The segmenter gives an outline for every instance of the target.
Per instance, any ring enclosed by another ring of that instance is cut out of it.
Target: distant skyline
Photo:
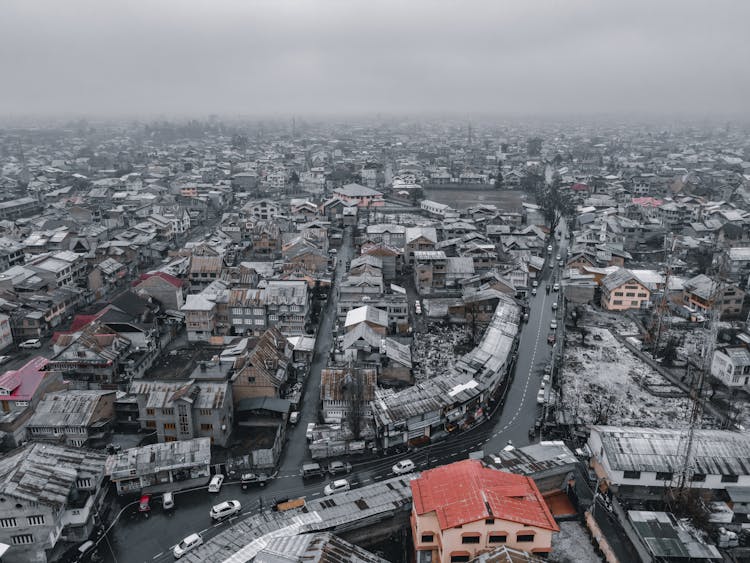
[[[0,116],[177,116],[202,115],[237,116],[422,114],[567,115],[686,115],[697,117],[750,115],[750,42],[747,37],[750,3],[740,0],[533,1],[474,1],[410,0],[406,1],[286,0],[236,1],[155,0],[138,2],[117,0],[5,0],[0,21]]]

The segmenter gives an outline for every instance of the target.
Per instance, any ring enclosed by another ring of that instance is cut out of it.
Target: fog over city
[[[239,1],[207,2],[191,0],[144,2],[84,0],[49,1],[5,0],[0,21],[0,116],[13,117],[24,115],[184,115],[214,113],[222,115],[409,113],[583,114],[608,113],[719,115],[745,114],[750,93],[750,42],[746,41],[750,2],[724,0],[703,2],[689,0],[608,2],[574,0],[562,2],[491,1],[439,2],[425,0],[362,2],[338,1]]]

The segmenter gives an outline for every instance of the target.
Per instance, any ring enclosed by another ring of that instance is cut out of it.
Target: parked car
[[[542,385],[544,386],[548,383],[549,383],[551,378],[550,374],[544,374],[542,380]]]
[[[547,342],[550,344],[554,344],[556,341],[556,335],[553,333],[552,333],[548,335]]]
[[[537,397],[537,403],[540,404],[544,404],[545,400],[545,393],[544,389],[540,389],[538,392]]]
[[[352,468],[351,464],[347,462],[338,461],[334,461],[329,464],[328,469],[328,473],[333,476],[340,474],[345,474],[351,472]]]
[[[537,294],[537,289],[535,288],[533,288],[531,292],[532,296],[536,296]]]
[[[0,365],[7,363],[11,358],[12,357],[7,355],[3,355],[1,356],[0,357]]]
[[[324,495],[328,496],[337,493],[350,490],[350,486],[349,482],[345,479],[341,479],[330,482],[324,489]]]
[[[298,411],[293,411],[290,415],[289,420],[290,424],[297,424],[300,414]]]
[[[268,475],[264,473],[245,473],[241,475],[241,487],[243,490],[248,488],[251,485],[258,484],[262,486],[270,479]]]
[[[306,433],[306,437],[308,440],[312,440],[313,436],[313,432],[315,427],[315,423],[314,422],[310,422],[307,426]]]
[[[224,479],[224,474],[217,474],[212,477],[209,484],[208,488],[208,492],[212,493],[216,493],[220,492]]]
[[[203,544],[203,539],[197,532],[186,537],[173,548],[173,556],[177,559],[181,558],[184,555],[195,548]]]
[[[559,254],[557,254],[556,259],[558,261],[562,260],[561,259],[561,255]]]
[[[532,287],[535,288],[537,288],[539,284],[540,283],[536,280],[535,279],[532,283]]]
[[[550,328],[553,330],[556,330],[557,327],[557,323],[555,319],[553,319],[550,324]]]
[[[415,465],[412,460],[406,459],[407,460],[402,460],[395,464],[392,468],[393,474],[400,475],[409,473],[415,470]]]
[[[302,465],[301,471],[303,479],[310,478],[319,477],[323,477],[324,473],[322,467],[317,463],[307,463]]]
[[[163,509],[168,510],[173,509],[175,505],[173,492],[164,492],[162,499],[162,503]]]
[[[556,301],[552,303],[552,310],[557,310],[558,306],[558,305],[557,301]]]
[[[42,344],[40,339],[29,339],[19,344],[19,348],[24,349],[37,349],[41,348]]]
[[[559,292],[560,287],[559,283],[554,283],[553,287],[553,291],[557,292],[558,290]]]
[[[237,500],[228,500],[213,506],[210,511],[210,517],[215,520],[221,520],[237,514],[241,511],[241,503]]]
[[[151,509],[150,503],[151,495],[145,494],[140,497],[138,511],[141,512],[149,512]]]

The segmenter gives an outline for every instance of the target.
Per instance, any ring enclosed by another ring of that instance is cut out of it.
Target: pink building
[[[604,310],[619,311],[633,309],[639,309],[647,307],[650,301],[650,290],[637,280],[634,274],[628,270],[621,268],[603,278],[601,282],[601,305]]]
[[[548,554],[551,550],[552,533],[560,531],[534,481],[529,477],[504,472],[486,467],[478,460],[466,460],[422,472],[420,477],[411,481],[413,500],[411,523],[417,562],[452,563],[470,561],[479,554],[504,546],[529,553]]]

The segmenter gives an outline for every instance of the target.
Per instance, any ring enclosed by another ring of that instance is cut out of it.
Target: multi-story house
[[[179,310],[185,314],[185,320],[188,341],[193,342],[208,340],[214,333],[216,326],[216,311],[217,307],[215,302],[208,299],[203,294],[192,294],[187,296],[185,304]]]
[[[248,202],[242,207],[242,212],[256,219],[265,221],[274,219],[281,211],[281,207],[274,201],[267,199],[261,199]]]
[[[222,271],[224,263],[222,255],[193,255],[191,259],[191,265],[188,277],[192,291],[199,291],[206,288],[211,283],[221,278]]]
[[[140,381],[132,383],[128,392],[137,398],[139,409],[139,418],[142,430],[156,432],[158,442],[169,442],[203,437],[210,438],[211,444],[223,447],[227,445],[231,433],[233,421],[233,405],[231,385],[227,382],[190,381]]]
[[[551,552],[552,535],[560,530],[532,477],[503,472],[486,466],[480,460],[465,460],[425,471],[410,483],[413,496],[411,525],[417,563],[450,563],[473,560],[479,554],[504,546],[533,554],[547,554]]]
[[[601,279],[601,305],[603,309],[614,311],[622,311],[632,309],[639,309],[647,307],[650,301],[650,292],[648,288],[642,284],[634,274],[628,270],[621,268]]]
[[[359,208],[381,207],[385,204],[382,193],[371,188],[354,183],[335,189],[332,194],[345,202],[350,203],[355,203]]]
[[[54,287],[60,287],[68,285],[74,285],[86,277],[88,266],[83,255],[69,251],[60,251],[48,255],[42,256],[28,263],[27,267],[33,271],[44,280]]]
[[[735,317],[741,313],[745,292],[736,285],[730,282],[719,283],[704,274],[700,274],[683,283],[683,302],[688,308],[701,314],[708,315],[711,309],[715,307],[721,316]]]
[[[15,265],[22,265],[25,261],[24,246],[9,238],[2,237],[0,240],[0,271],[4,271]]]
[[[111,456],[107,458],[105,471],[115,485],[118,495],[137,493],[150,486],[194,479],[203,479],[206,484],[210,476],[211,454],[211,441],[208,437],[148,445],[137,448],[132,448]]]
[[[27,423],[27,435],[30,440],[56,442],[75,447],[93,446],[95,441],[101,443],[109,432],[114,416],[115,391],[68,390],[47,394],[38,404],[36,410]]]
[[[167,273],[158,271],[153,273],[144,274],[140,276],[139,281],[135,283],[134,288],[138,293],[143,293],[159,301],[164,309],[179,311],[184,304],[183,286],[183,282],[179,279]]]
[[[729,388],[748,388],[750,385],[750,351],[744,347],[723,347],[725,348],[715,350],[713,356],[711,366],[711,374]]]
[[[90,536],[98,520],[97,516],[107,489],[103,486],[106,456],[96,451],[51,444],[30,443],[4,457],[0,463],[0,541],[10,546],[2,560],[12,563],[46,563],[50,554],[60,542],[83,542]]]
[[[121,361],[131,348],[131,342],[126,338],[105,327],[95,323],[87,327],[79,333],[62,334],[58,336],[54,346],[61,351],[50,361],[47,369],[60,372],[65,379],[76,382],[76,384],[89,389],[105,388],[119,382],[121,371]]]
[[[327,368],[322,370],[321,374],[320,393],[321,407],[324,423],[341,423],[354,422],[354,425],[363,426],[363,422],[370,419],[371,413],[369,405],[375,397],[375,390],[377,382],[377,373],[375,368]],[[359,417],[358,422],[351,421],[351,417]]]
[[[4,314],[0,314],[0,351],[1,351],[12,345],[14,340],[12,330],[11,320],[9,316]]]
[[[405,261],[410,267],[413,263],[414,259],[414,252],[419,251],[433,251],[438,241],[437,232],[434,227],[407,227],[405,234],[405,243],[404,247]]]
[[[267,282],[264,291],[264,299],[268,322],[268,326],[275,326],[284,334],[288,336],[298,336],[306,333],[305,328],[309,318],[310,311],[309,302],[310,298],[307,281],[292,281],[272,280]]]
[[[246,398],[265,397],[280,398],[286,388],[291,367],[292,351],[285,337],[275,326],[263,333],[255,347],[248,355],[242,368],[232,376],[232,394],[235,404]]]
[[[447,258],[444,251],[416,251],[414,254],[414,283],[417,290],[420,294],[430,293],[434,291],[439,291],[444,289],[446,285],[447,262]]]
[[[6,434],[6,445],[10,447],[16,447],[26,439],[26,423],[33,414],[37,405],[47,392],[60,390],[65,387],[60,373],[46,371],[49,360],[43,357],[34,357],[16,370],[9,370],[0,376],[0,430]]]

